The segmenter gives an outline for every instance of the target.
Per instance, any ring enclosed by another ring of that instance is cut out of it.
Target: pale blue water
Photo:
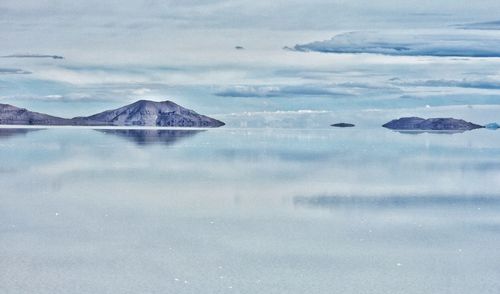
[[[350,293],[500,293],[500,132],[481,130],[459,134],[402,134],[383,129],[348,129],[300,130],[268,129],[222,129],[202,131],[111,131],[84,129],[0,130],[0,293]]]

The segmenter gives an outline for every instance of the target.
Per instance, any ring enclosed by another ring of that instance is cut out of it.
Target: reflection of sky
[[[349,130],[341,129],[309,131],[237,130],[215,130],[208,132],[185,133],[145,131],[119,132],[86,129],[72,130],[47,129],[33,132],[17,137],[11,134],[0,142],[4,148],[2,162],[3,166],[13,168],[40,180],[47,176],[48,182],[58,179],[62,182],[71,185],[73,178],[89,177],[108,186],[108,177],[135,176],[123,185],[132,185],[126,194],[142,188],[142,183],[153,184],[150,189],[161,190],[163,185],[167,184],[187,195],[197,194],[199,187],[187,186],[177,180],[195,175],[200,185],[212,185],[211,181],[218,180],[222,183],[211,190],[221,188],[220,196],[236,190],[231,184],[221,184],[226,181],[253,186],[252,180],[268,183],[269,194],[289,197],[291,191],[300,196],[312,194],[359,195],[424,195],[431,193],[453,195],[457,193],[477,196],[494,195],[500,191],[496,181],[500,162],[496,160],[498,153],[497,132],[485,129],[456,134],[402,134],[384,129],[358,129]],[[285,190],[275,182],[290,181]],[[257,197],[262,191],[250,190],[245,192]],[[311,188],[309,182],[316,183]],[[94,179],[98,174],[103,177]],[[79,185],[86,181],[79,180]]]
[[[0,136],[1,235],[0,266],[10,270],[0,273],[0,289],[17,292],[35,287],[38,293],[94,293],[130,291],[164,293],[166,289],[179,293],[217,292],[262,293],[305,293],[313,289],[315,293],[349,292],[394,293],[402,289],[407,293],[435,293],[447,288],[450,293],[465,290],[469,293],[496,293],[498,289],[498,248],[500,224],[497,211],[500,192],[500,152],[497,132],[484,130],[449,135],[435,134],[406,135],[382,129],[322,130],[242,130],[218,129],[186,135],[167,133],[109,133],[88,129],[47,129]]]

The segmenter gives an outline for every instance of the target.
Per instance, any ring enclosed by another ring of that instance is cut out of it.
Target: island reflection
[[[391,130],[394,132],[402,134],[411,135],[431,134],[446,135],[447,135],[461,134],[469,131],[465,130]]]
[[[43,130],[42,128],[0,128],[0,140],[22,135],[25,135],[31,132]]]
[[[204,130],[162,130],[150,129],[146,130],[138,129],[96,129],[96,131],[106,134],[113,135],[126,139],[140,146],[161,144],[162,145],[172,145],[180,141],[194,136],[199,133],[204,132]]]

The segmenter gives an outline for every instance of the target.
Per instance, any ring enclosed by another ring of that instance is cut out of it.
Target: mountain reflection
[[[25,135],[31,132],[43,130],[44,129],[26,128],[0,128],[0,140],[10,138],[15,136],[24,135]]]
[[[147,130],[135,129],[97,129],[95,130],[105,134],[113,135],[124,138],[139,145],[148,145],[157,144],[168,145],[172,145],[176,143],[181,140],[191,137],[201,132],[204,132],[204,130],[155,130],[151,129]]]
[[[449,135],[465,133],[468,130],[441,130],[443,131],[437,130],[392,130],[395,132],[402,134],[416,135],[425,134],[434,134]]]

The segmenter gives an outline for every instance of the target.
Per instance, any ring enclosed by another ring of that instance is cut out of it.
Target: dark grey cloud
[[[0,68],[0,74],[31,74],[32,72],[20,69],[12,68]]]
[[[1,57],[4,58],[45,58],[60,59],[64,59],[64,57],[59,55],[54,55],[36,54],[10,54],[12,55],[6,55]]]
[[[301,51],[305,52],[309,51],[327,53],[360,53],[379,54],[397,56],[425,56],[448,57],[500,57],[500,38],[485,34],[470,34],[451,32],[445,34],[433,33],[421,34],[417,33],[413,34],[406,32],[397,33],[383,32],[351,32],[338,35],[329,40],[319,41],[301,45],[294,46],[294,51]]]
[[[474,23],[462,24],[455,26],[462,29],[473,30],[500,30],[500,20],[497,21],[483,22]]]

